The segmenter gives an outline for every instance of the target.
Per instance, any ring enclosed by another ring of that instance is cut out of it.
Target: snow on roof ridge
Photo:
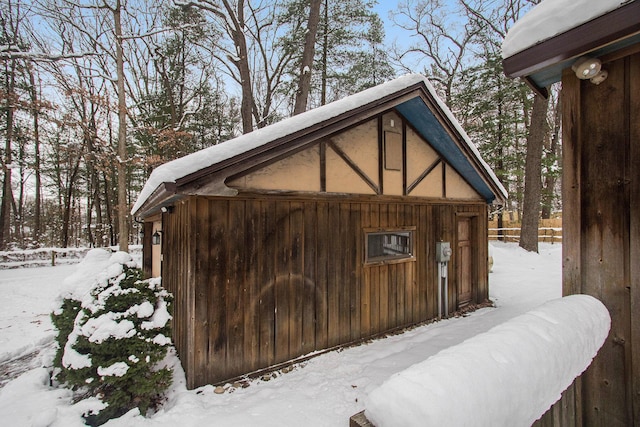
[[[419,74],[408,74],[382,84],[298,115],[287,118],[266,127],[254,131],[163,164],[153,170],[131,211],[133,215],[141,208],[144,203],[159,186],[164,183],[174,183],[178,179],[202,169],[273,141],[279,138],[332,118],[346,112],[422,81],[428,83],[427,78]]]
[[[544,0],[531,9],[510,28],[502,44],[502,58],[510,57],[535,45],[579,26],[636,0]]]
[[[487,173],[500,189],[505,197],[507,193],[493,171],[482,158],[478,150],[450,110],[437,94],[434,88],[425,76],[418,74],[407,74],[397,78],[355,94],[295,116],[290,117],[276,123],[213,146],[171,161],[159,166],[153,170],[131,211],[132,216],[136,213],[159,186],[165,183],[174,183],[179,179],[205,168],[264,145],[277,139],[309,127],[315,124],[328,120],[416,84],[422,82],[459,133],[480,162]]]

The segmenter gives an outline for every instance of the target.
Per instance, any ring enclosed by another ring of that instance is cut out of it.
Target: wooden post
[[[640,355],[638,347],[638,286],[637,269],[639,229],[637,221],[638,210],[637,183],[638,152],[636,146],[639,125],[637,119],[639,98],[636,83],[631,83],[640,72],[640,52],[630,56],[605,64],[610,77],[599,86],[577,80],[571,70],[565,70],[563,77],[563,205],[564,209],[563,270],[563,295],[582,293],[595,296],[605,304],[611,313],[612,323],[609,337],[591,366],[576,384],[577,425],[636,425],[640,401],[637,360]]]
[[[56,256],[56,251],[52,250],[51,253],[51,265],[54,266],[55,266]]]

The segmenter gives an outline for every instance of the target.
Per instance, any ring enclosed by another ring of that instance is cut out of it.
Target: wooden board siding
[[[143,273],[145,277],[152,277],[152,245],[153,223],[152,221],[148,221],[143,223],[143,242],[142,259],[142,263]]]
[[[611,313],[612,323],[609,336],[589,370],[583,375],[576,388],[576,425],[603,425],[614,426],[637,425],[640,418],[640,380],[638,368],[640,364],[640,318],[637,314],[639,285],[638,263],[640,234],[638,219],[640,202],[638,198],[640,154],[640,106],[640,87],[636,81],[640,71],[640,52],[602,65],[609,72],[607,80],[597,86],[590,83],[578,81],[570,70],[565,70],[563,77],[563,204],[564,208],[563,265],[563,295],[582,293],[595,296],[605,304]]]
[[[316,351],[358,341],[398,328],[436,318],[437,272],[433,253],[436,239],[455,241],[455,216],[460,213],[487,222],[485,203],[449,205],[396,198],[387,200],[332,198],[317,199],[297,197],[247,195],[246,197],[226,198],[190,197],[164,217],[165,247],[163,284],[176,296],[173,326],[176,345],[187,374],[188,388],[219,382]],[[404,262],[364,265],[365,228],[389,228],[415,227],[415,259]],[[475,260],[479,303],[487,298],[486,260]],[[450,273],[451,296],[456,295],[455,275]],[[455,298],[451,298],[451,312],[456,308]],[[486,256],[486,251],[477,251],[476,256]]]
[[[166,250],[164,255],[162,285],[174,295],[172,329],[173,340],[176,348],[181,349],[180,356],[181,362],[185,371],[194,372],[194,358],[195,350],[193,346],[193,334],[194,328],[193,319],[195,296],[193,286],[192,272],[196,266],[191,266],[192,254],[184,243],[189,241],[191,232],[191,218],[185,203],[180,203],[175,206],[174,214],[163,214],[163,226],[172,233],[163,233],[163,242],[166,248],[171,248],[171,250]]]

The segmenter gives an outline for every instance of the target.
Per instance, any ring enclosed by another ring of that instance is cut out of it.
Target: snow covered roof
[[[185,191],[186,185],[233,166],[242,165],[247,168],[253,166],[259,157],[285,143],[290,145],[297,140],[302,140],[367,108],[378,108],[392,102],[394,107],[410,121],[433,144],[435,149],[489,202],[496,198],[506,199],[507,193],[492,170],[481,157],[477,149],[451,112],[439,98],[429,81],[423,75],[409,74],[326,105],[286,119],[261,129],[169,162],[156,168],[151,174],[132,209],[131,214],[136,215],[160,203],[164,203],[180,194],[196,194]],[[421,97],[420,90],[435,102],[446,119],[459,135],[461,144],[456,144]],[[233,194],[222,182],[214,188],[221,194]]]
[[[527,77],[534,88],[543,88],[559,80],[563,69],[570,67],[575,59],[587,53],[596,57],[615,51],[640,41],[640,1],[634,0],[544,0],[533,8],[523,17],[516,22],[508,32],[502,46],[503,63],[506,75],[510,77]]]
[[[508,32],[502,44],[502,57],[506,58],[557,35],[565,32],[593,19],[601,16],[630,2],[629,1],[615,0],[544,0],[533,8],[523,17],[516,22]]]

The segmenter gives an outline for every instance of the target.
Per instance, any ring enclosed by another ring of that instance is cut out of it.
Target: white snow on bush
[[[156,329],[164,328],[166,324],[172,317],[168,312],[166,302],[161,298],[158,308],[152,314],[150,321],[146,321],[141,324],[141,328],[145,330]],[[147,315],[143,317],[148,317]]]
[[[129,368],[128,364],[124,362],[116,362],[108,367],[104,367],[100,366],[96,369],[99,376],[103,377],[108,376],[113,376],[120,377],[124,376],[127,372]]]
[[[171,344],[171,339],[162,334],[159,334],[155,336],[152,342],[157,345],[158,345],[162,346]]]
[[[147,318],[153,315],[154,311],[154,307],[148,300],[139,305],[135,305],[128,310],[125,315],[134,314],[139,318]]]
[[[110,338],[119,339],[129,338],[135,335],[136,333],[133,322],[127,319],[119,321],[115,320],[117,314],[112,312],[108,312],[96,318],[89,318],[85,324],[81,326],[81,334],[86,337],[87,337],[90,342],[99,344]]]
[[[508,32],[502,46],[502,58],[507,58],[517,53],[555,36],[565,32],[616,9],[628,3],[628,1],[618,0],[544,0],[533,8],[517,21]]]
[[[60,295],[60,301],[64,298],[73,298],[81,301],[87,299],[91,290],[97,286],[106,286],[109,280],[122,274],[123,270],[123,264],[133,268],[138,266],[131,256],[131,255],[125,252],[112,252],[107,249],[100,248],[90,250],[85,257],[77,266],[75,272],[64,280],[64,286],[67,290]]]
[[[375,426],[501,426],[529,426],[542,415],[561,397],[561,393],[588,367],[607,337],[610,327],[610,316],[604,305],[592,296],[573,295],[548,302],[535,309],[495,327],[488,331],[442,351],[428,359],[394,375],[379,387],[371,392],[366,403],[366,416]]]
[[[78,336],[78,332],[76,328],[69,334],[68,339],[65,345],[62,361],[63,366],[70,369],[80,369],[90,367],[92,364],[92,360],[90,356],[85,354],[80,354],[72,347],[76,344]],[[78,316],[82,315],[81,311]]]

